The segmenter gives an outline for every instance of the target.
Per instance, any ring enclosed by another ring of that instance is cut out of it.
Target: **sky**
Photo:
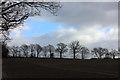
[[[116,2],[61,2],[62,7],[57,13],[56,12],[57,16],[55,16],[50,13],[49,12],[44,10],[41,12],[41,16],[39,16],[29,17],[24,23],[24,25],[22,25],[18,28],[14,29],[11,33],[11,35],[12,41],[7,44],[10,45],[14,45],[18,46],[24,44],[33,44],[37,43],[41,45],[42,46],[46,46],[47,44],[51,44],[55,46],[57,43],[62,42],[68,44],[72,41],[76,40],[80,41],[80,44],[90,49],[94,48],[95,47],[101,47],[111,49],[117,49],[118,47],[118,3]]]

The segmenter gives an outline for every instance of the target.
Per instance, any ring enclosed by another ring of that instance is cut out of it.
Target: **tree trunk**
[[[94,52],[97,58],[99,59],[99,55],[96,54],[98,53]]]
[[[51,50],[50,52],[50,59],[51,57]]]
[[[75,60],[75,49],[73,52],[74,56],[73,57]]]
[[[45,59],[46,57],[46,53],[44,53]]]
[[[60,58],[62,58],[62,52],[60,52]]]
[[[15,54],[13,52],[13,57],[15,57]]]
[[[115,55],[113,53],[113,59],[115,59]]]
[[[100,59],[102,59],[102,53],[98,54],[100,55]]]
[[[81,58],[84,59],[84,56],[82,51],[82,55]]]
[[[99,58],[102,59],[101,55]]]
[[[26,57],[27,59],[27,54]]]
[[[37,57],[38,59],[39,52],[37,52]]]
[[[36,57],[34,52],[34,59]]]

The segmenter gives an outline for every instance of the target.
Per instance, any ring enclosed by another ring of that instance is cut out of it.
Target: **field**
[[[64,59],[55,59],[33,58],[5,58],[7,59],[3,59],[2,67],[3,73],[2,72],[3,79],[8,78],[8,79],[15,78],[42,78],[40,79],[47,78],[118,78],[119,76],[119,66],[120,60],[118,59],[114,60],[110,59],[96,60],[98,59],[88,60],[82,60]]]

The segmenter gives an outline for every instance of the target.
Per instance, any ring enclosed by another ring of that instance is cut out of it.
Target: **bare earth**
[[[109,59],[101,60],[82,60],[64,59],[53,59],[35,58],[7,58],[2,60],[3,61],[2,70],[2,75],[3,79],[7,78],[11,79],[9,78],[118,78],[119,76],[119,67],[120,59],[113,60]]]

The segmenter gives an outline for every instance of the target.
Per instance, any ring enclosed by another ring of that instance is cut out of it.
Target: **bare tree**
[[[8,1],[2,0],[4,1],[0,3],[0,10],[1,8],[0,15],[0,21],[1,19],[0,24],[0,34],[3,34],[5,38],[6,37],[8,37],[5,35],[9,35],[9,32],[10,30],[15,28],[24,23],[24,22],[28,17],[38,15],[36,16],[40,16],[41,12],[42,9],[46,10],[53,14],[55,14],[59,9],[60,7],[61,9],[61,6],[59,2],[44,2],[45,1],[43,0],[43,2],[38,2],[38,1],[29,2],[29,0],[25,0],[27,1],[25,2],[22,0],[14,0],[16,1],[6,0]]]
[[[18,49],[18,47],[17,46],[13,46],[12,49],[13,53],[12,51],[13,55],[13,57],[17,57]]]
[[[75,60],[76,56],[76,53],[78,53],[80,48],[80,46],[79,41],[72,41],[69,45],[69,47],[71,51],[73,53],[73,57]]]
[[[118,48],[118,58],[120,58],[120,48]]]
[[[58,43],[57,45],[56,52],[59,52],[60,56],[60,58],[62,58],[62,54],[68,51],[67,46],[66,44],[62,43]]]
[[[49,44],[47,47],[48,52],[50,53],[50,58],[54,57],[54,53],[55,49],[54,46]]]
[[[103,58],[101,57],[109,51],[105,48],[104,48],[98,47],[100,48],[95,48],[90,52],[93,52],[96,56],[97,58],[101,59]]]
[[[89,49],[85,47],[80,47],[79,51],[81,55],[81,58],[84,59],[85,59],[86,55],[89,53]]]
[[[37,57],[38,57],[40,52],[42,51],[42,47],[38,44],[35,44],[35,49],[37,53]]]
[[[106,49],[106,53],[104,58],[107,59],[111,59],[111,54],[108,49]]]
[[[25,44],[21,46],[21,48],[23,51],[25,57],[27,58],[28,56],[28,47],[29,49],[28,45],[25,45]]]
[[[20,46],[19,48],[18,46],[18,57],[22,57],[21,50]]]
[[[42,50],[44,54],[45,59],[47,56],[47,54],[48,50],[46,46],[44,46],[43,45]]]
[[[35,57],[35,45],[34,44],[30,44],[30,52],[31,50],[30,54],[31,52],[30,57],[32,57],[30,58]]]
[[[118,51],[114,49],[112,49],[112,52],[111,50],[110,54],[112,57],[112,59],[115,59],[115,56],[119,55],[119,51]]]

